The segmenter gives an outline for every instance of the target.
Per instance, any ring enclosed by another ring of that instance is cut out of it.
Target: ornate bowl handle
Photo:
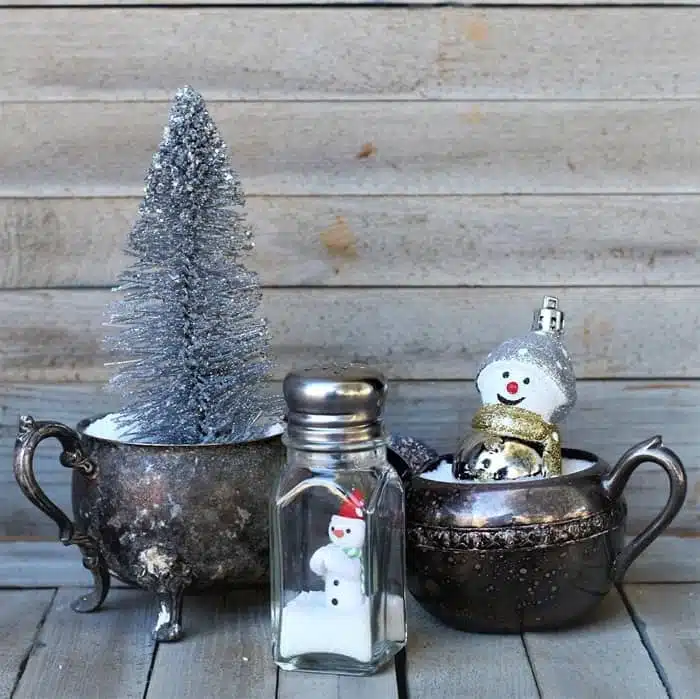
[[[13,466],[15,478],[25,496],[38,508],[52,519],[59,526],[59,540],[66,546],[74,544],[78,546],[83,556],[83,565],[92,573],[95,588],[89,593],[78,598],[72,605],[73,610],[80,612],[89,612],[97,610],[106,598],[110,584],[109,573],[96,540],[85,532],[77,531],[73,523],[62,510],[49,499],[37,482],[33,468],[34,454],[41,441],[54,436],[60,442],[63,449],[60,458],[61,465],[81,471],[87,478],[95,478],[98,470],[83,452],[78,434],[70,428],[60,423],[44,421],[36,421],[30,416],[21,416],[19,420],[19,428],[14,451]]]
[[[615,500],[620,497],[630,477],[639,465],[648,462],[657,464],[665,470],[669,480],[669,496],[663,509],[651,523],[624,548],[614,561],[613,570],[613,580],[620,583],[631,563],[664,531],[680,510],[685,500],[687,489],[687,477],[682,463],[677,455],[663,444],[661,436],[655,436],[627,450],[603,480],[603,488],[609,498]]]

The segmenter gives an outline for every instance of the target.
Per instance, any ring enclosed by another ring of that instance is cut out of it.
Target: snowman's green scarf
[[[551,476],[562,475],[562,459],[560,437],[557,426],[544,420],[541,416],[533,412],[517,406],[510,406],[499,404],[489,404],[481,407],[475,414],[472,420],[472,427],[477,430],[491,437],[508,437],[543,445],[543,464],[546,475]]]
[[[356,547],[345,547],[341,549],[349,558],[354,559],[360,559],[361,583],[364,590],[364,567],[362,559],[362,548]]]

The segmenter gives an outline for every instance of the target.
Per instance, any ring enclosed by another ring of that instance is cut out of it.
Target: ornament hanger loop
[[[559,307],[559,302],[557,298],[552,296],[544,296],[541,309],[535,312],[532,328],[533,331],[538,331],[561,335],[564,329],[564,314]]]

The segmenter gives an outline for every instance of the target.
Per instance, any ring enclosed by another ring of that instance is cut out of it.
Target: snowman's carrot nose
[[[518,383],[514,381],[510,381],[506,386],[506,389],[508,393],[513,394],[517,393],[519,388]]]
[[[344,531],[341,529],[333,529],[333,531],[334,535],[338,538],[342,538],[344,535]]]

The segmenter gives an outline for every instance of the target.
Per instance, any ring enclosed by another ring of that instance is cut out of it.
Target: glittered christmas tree
[[[266,391],[266,380],[272,364],[267,356],[269,340],[265,318],[255,316],[262,296],[257,275],[243,266],[241,256],[253,247],[252,232],[244,220],[244,197],[238,175],[228,166],[226,147],[200,95],[189,86],[177,91],[161,143],[147,174],[145,193],[125,251],[135,260],[118,278],[120,299],[111,306],[109,324],[119,330],[105,338],[117,371],[109,383],[124,400],[117,421],[131,440],[177,444],[247,441],[264,435],[266,428],[280,419],[282,401]]]

